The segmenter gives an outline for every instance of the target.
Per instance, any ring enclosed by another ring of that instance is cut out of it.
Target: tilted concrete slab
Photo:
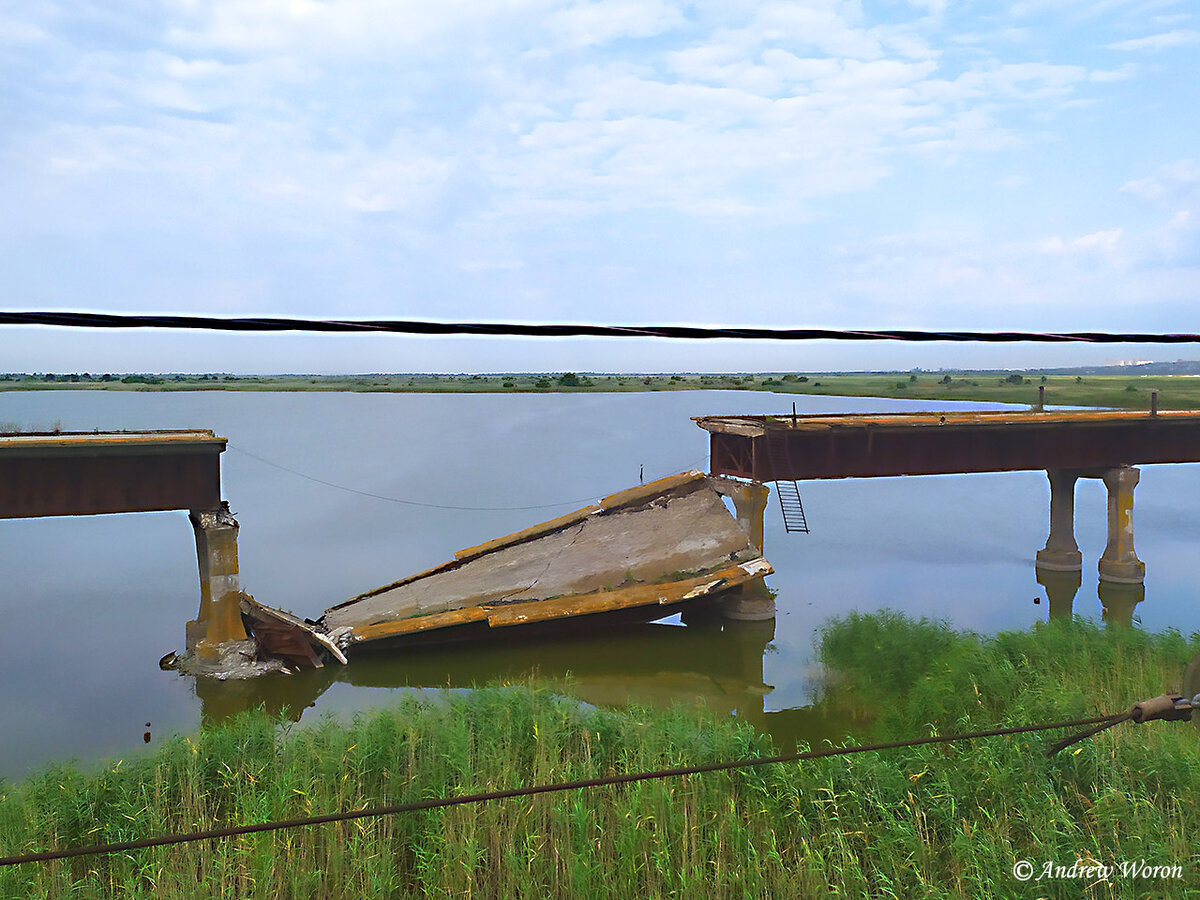
[[[456,554],[455,560],[359,596],[326,611],[321,623],[326,632],[349,628],[351,641],[375,640],[473,622],[499,627],[647,606],[659,606],[685,602],[761,578],[771,569],[702,472],[693,471],[607,496],[600,503]]]

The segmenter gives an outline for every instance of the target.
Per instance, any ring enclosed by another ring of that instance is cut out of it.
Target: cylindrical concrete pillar
[[[1122,466],[1105,470],[1103,480],[1108,490],[1108,543],[1098,565],[1100,578],[1107,581],[1130,584],[1141,584],[1145,579],[1145,564],[1136,557],[1134,546],[1134,529],[1132,515],[1135,488],[1140,478],[1140,472],[1136,467]]]
[[[745,482],[719,476],[710,476],[708,480],[713,489],[723,496],[728,497],[733,504],[736,520],[741,528],[747,533],[750,544],[762,553],[764,545],[764,518],[770,492],[766,485],[758,481]]]
[[[774,597],[761,578],[742,585],[723,594],[721,601],[721,612],[726,618],[743,621],[762,621],[774,619],[776,615],[776,606]]]
[[[1073,532],[1075,484],[1079,476],[1077,472],[1068,470],[1048,470],[1047,474],[1050,485],[1050,521],[1049,534],[1045,547],[1036,554],[1037,567],[1058,571],[1080,571],[1082,567],[1082,558]]]
[[[200,604],[196,619],[187,624],[186,633],[187,647],[201,655],[212,645],[233,640],[245,640],[247,636],[241,619],[237,537],[239,527],[226,502],[222,501],[221,506],[213,510],[193,510],[189,515],[196,539],[200,581]]]

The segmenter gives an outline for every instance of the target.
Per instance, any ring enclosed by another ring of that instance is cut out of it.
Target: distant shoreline
[[[1047,405],[1116,407],[1130,409],[1149,408],[1151,393],[1157,391],[1160,409],[1200,409],[1200,378],[1189,375],[1080,375],[993,371],[915,372],[828,374],[774,373],[740,374],[613,374],[537,373],[474,375],[395,374],[385,375],[218,375],[150,374],[128,375],[0,375],[0,391],[79,390],[190,391],[219,390],[288,392],[483,393],[599,393],[710,390],[764,391],[782,394],[1037,404],[1039,387],[1044,387]]]

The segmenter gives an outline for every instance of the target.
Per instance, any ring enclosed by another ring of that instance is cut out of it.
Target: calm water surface
[[[785,534],[774,499],[767,513],[766,555],[777,571],[767,582],[779,595],[775,622],[645,626],[532,643],[517,640],[359,656],[350,665],[238,684],[195,681],[157,668],[159,656],[182,645],[184,622],[195,614],[198,592],[193,534],[184,512],[0,521],[0,775],[17,777],[55,757],[92,761],[138,753],[149,721],[154,744],[165,735],[261,702],[310,717],[367,708],[413,687],[458,687],[527,674],[572,677],[581,696],[596,703],[693,701],[697,698],[770,729],[781,741],[834,735],[847,725],[811,708],[815,682],[813,633],[831,616],[890,607],[982,632],[1027,627],[1049,615],[1048,591],[1036,581],[1033,559],[1046,537],[1048,490],[1044,473],[1026,473],[810,482],[801,486],[812,534]],[[955,404],[717,392],[581,395],[468,395],[62,392],[0,393],[0,421],[69,430],[204,427],[230,438],[223,460],[224,493],[239,521],[242,586],[262,602],[316,618],[328,605],[450,558],[455,551],[567,511],[637,481],[707,465],[707,438],[690,416],[741,413],[817,412],[947,408]],[[1136,546],[1147,567],[1144,602],[1107,597],[1115,618],[1132,616],[1146,629],[1200,630],[1194,559],[1200,532],[1200,467],[1145,466],[1135,497]],[[1076,535],[1086,561],[1073,612],[1100,618],[1096,563],[1105,543],[1105,493],[1100,481],[1082,480],[1077,492]],[[329,487],[276,466],[365,492],[433,506],[392,502]],[[545,509],[462,510],[441,507],[532,507]]]

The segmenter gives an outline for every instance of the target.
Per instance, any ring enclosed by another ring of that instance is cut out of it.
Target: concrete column
[[[720,494],[730,498],[734,506],[736,519],[740,527],[747,533],[750,543],[762,553],[764,545],[764,518],[770,492],[768,487],[760,482],[744,482],[717,476],[710,476],[708,480],[712,487]]]
[[[196,619],[186,624],[186,647],[202,657],[216,654],[215,645],[234,640],[245,640],[247,636],[241,621],[237,537],[239,527],[226,502],[222,501],[221,506],[212,510],[192,510],[189,515],[196,538],[200,580],[200,604]]]
[[[1134,530],[1132,518],[1134,491],[1140,477],[1140,471],[1135,467],[1123,466],[1106,470],[1102,477],[1108,489],[1108,543],[1099,562],[1099,575],[1101,580],[1130,584],[1139,584],[1144,581],[1145,565],[1136,555],[1134,547]]]
[[[1082,558],[1075,539],[1073,530],[1075,485],[1079,476],[1077,472],[1068,470],[1047,470],[1050,487],[1050,531],[1045,547],[1036,554],[1037,568],[1058,571],[1080,571],[1082,567]]]
[[[721,613],[727,618],[742,621],[760,621],[773,620],[776,615],[776,606],[774,597],[761,578],[744,584],[723,594],[721,600]]]

